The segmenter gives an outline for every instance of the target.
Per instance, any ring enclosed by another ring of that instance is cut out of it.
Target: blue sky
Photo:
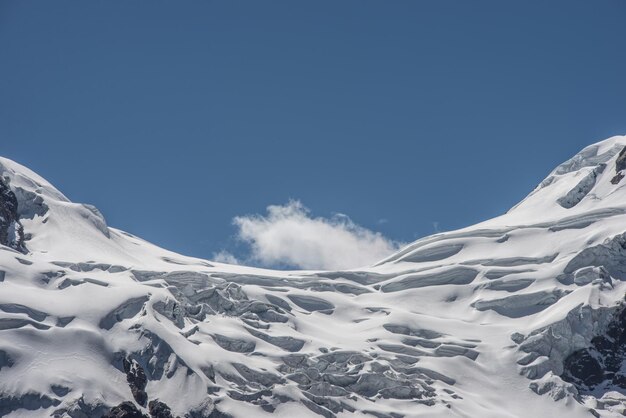
[[[0,154],[29,166],[59,187],[72,200],[96,204],[111,224],[176,251],[207,258],[223,249],[245,260],[250,247],[236,238],[243,224],[245,214],[264,214],[269,204],[293,210],[292,199],[311,210],[296,213],[319,223],[378,232],[393,241],[407,242],[435,231],[462,227],[500,214],[527,194],[554,166],[592,142],[626,131],[626,4],[622,1],[475,1],[264,1],[100,1],[2,1],[0,7]],[[265,264],[291,263],[276,257]]]

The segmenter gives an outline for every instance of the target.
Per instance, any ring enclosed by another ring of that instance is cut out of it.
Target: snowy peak
[[[275,271],[215,263],[170,252],[108,226],[96,208],[71,202],[40,176],[9,160],[0,161],[0,416],[17,417],[263,417],[326,417],[369,416],[379,418],[418,417],[555,417],[622,416],[626,412],[625,317],[623,305],[626,288],[626,208],[622,176],[626,168],[626,137],[615,137],[586,148],[554,170],[533,192],[507,214],[463,229],[430,236],[414,242],[376,266],[351,271]]]
[[[565,216],[561,208],[576,213],[600,208],[617,207],[626,207],[626,196],[622,196],[624,183],[620,182],[624,176],[623,171],[626,167],[626,136],[616,136],[589,146],[565,162],[556,167],[540,184],[533,192],[511,210],[510,214],[520,212],[527,216],[534,210],[536,216],[547,215],[551,213]]]
[[[109,230],[103,217],[94,206],[72,203],[52,185],[35,173],[25,167],[5,158],[0,158],[0,177],[16,198],[18,205],[17,215],[27,231],[26,241],[31,241],[29,247],[31,251],[48,250],[55,246],[45,239],[48,232],[59,234],[54,239],[57,246],[64,235],[72,234],[80,236],[95,235],[102,235],[107,238],[109,237]]]
[[[624,192],[622,180],[626,166],[626,136],[616,136],[587,147],[568,160],[558,166],[523,200],[504,215],[477,225],[469,229],[485,226],[527,224],[531,221],[557,222],[561,219],[579,216],[582,212],[626,210],[626,196],[621,196]],[[72,242],[65,242],[63,256],[67,258],[75,252],[74,260],[97,259],[105,246],[108,252],[127,252],[129,234],[109,228],[103,215],[93,205],[72,203],[56,188],[40,176],[23,166],[5,158],[0,158],[0,176],[18,201],[19,218],[28,230],[26,236],[31,251],[51,252],[63,236],[72,237]],[[413,243],[409,247],[433,239],[428,237]],[[445,254],[453,252],[458,246],[444,249]],[[399,258],[407,249],[389,258],[394,260]],[[455,234],[455,231],[443,235]],[[76,237],[82,237],[78,243]],[[131,259],[133,263],[140,260]]]
[[[169,265],[162,260],[177,258],[184,263],[199,261],[157,247],[127,233],[109,227],[102,213],[93,205],[72,202],[50,183],[26,167],[5,158],[0,158],[0,178],[10,194],[3,201],[10,204],[12,195],[18,201],[16,215],[19,220],[15,225],[23,230],[22,248],[26,248],[30,253],[51,262],[59,261],[77,263],[88,261],[105,263],[113,259],[129,266],[157,268],[161,264]]]

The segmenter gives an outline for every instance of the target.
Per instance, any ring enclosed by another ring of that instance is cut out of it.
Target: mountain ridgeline
[[[158,247],[128,233],[108,226],[103,215],[93,206],[72,202],[38,174],[8,159],[0,159],[0,417],[206,418],[211,417],[499,417],[614,417],[626,415],[626,313],[624,302],[626,285],[626,137],[618,136],[589,146],[553,170],[528,196],[505,214],[470,227],[422,238],[376,264],[344,271],[279,271],[219,263],[181,255]]]

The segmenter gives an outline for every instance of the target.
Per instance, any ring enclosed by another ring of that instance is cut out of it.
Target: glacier
[[[16,162],[0,157],[0,417],[189,417],[499,417],[613,417],[626,415],[626,313],[624,302],[626,287],[626,136],[616,136],[589,146],[556,168],[527,197],[503,215],[466,228],[421,238],[372,266],[340,271],[280,271],[220,263],[186,256],[162,249],[133,235],[108,226],[103,215],[93,206],[71,202],[49,182]]]

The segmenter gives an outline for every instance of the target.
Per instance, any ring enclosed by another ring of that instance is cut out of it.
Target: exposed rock
[[[624,177],[624,174],[620,172],[619,172],[611,179],[611,183],[615,185],[619,183]]]
[[[145,390],[147,383],[147,378],[143,369],[135,360],[123,359],[123,366],[127,377],[127,381],[134,397],[138,404],[142,406],[146,406],[147,394]]]
[[[626,169],[626,147],[624,147],[620,152],[617,159],[616,160],[616,172],[619,172],[625,169]]]
[[[594,358],[588,349],[583,349],[570,354],[566,359],[564,364],[565,370],[563,377],[564,380],[578,382],[587,386],[592,387],[604,381],[604,371],[601,365],[596,358]]]
[[[210,398],[206,398],[201,404],[185,414],[184,418],[234,418],[230,415],[220,411],[216,408],[214,402]]]
[[[523,417],[530,390],[562,401],[573,415],[591,408],[601,411],[614,403],[626,404],[622,397],[599,395],[608,387],[624,390],[622,325],[613,333],[611,325],[626,277],[626,234],[618,236],[626,210],[619,197],[625,190],[602,183],[614,174],[597,174],[623,147],[624,139],[612,158],[589,153],[594,165],[576,160],[569,166],[586,166],[582,172],[560,175],[538,208],[573,207],[535,215],[533,211],[492,223],[422,239],[384,261],[399,263],[365,271],[315,272],[280,272],[240,267],[223,268],[142,245],[142,241],[112,229],[110,242],[100,234],[77,235],[78,251],[66,251],[64,245],[44,247],[49,238],[71,232],[57,208],[81,224],[85,219],[75,217],[73,205],[58,205],[47,199],[47,184],[22,194],[11,184],[19,204],[26,199],[32,207],[17,211],[26,228],[33,227],[32,253],[25,257],[2,245],[7,281],[0,284],[0,331],[7,336],[0,349],[0,375],[34,383],[43,393],[10,400],[18,409],[41,408],[23,414],[81,418],[150,416],[154,418],[201,418],[225,416],[217,407],[241,416],[256,416],[276,411],[276,415],[305,415],[303,404],[316,413],[327,417],[371,414],[383,418],[419,415],[446,415],[473,416],[507,398],[504,414]],[[45,380],[37,381],[43,374],[28,364],[54,365],[57,358],[67,359],[68,367],[52,367]],[[73,378],[83,359],[95,360],[86,376],[94,385]],[[100,224],[101,232],[108,231],[98,212],[81,205],[80,215]],[[111,364],[126,375],[129,387],[111,376]],[[522,392],[516,370],[531,379],[528,390]],[[16,388],[10,385],[0,395],[0,410]],[[489,376],[494,358],[503,376]],[[613,193],[608,206],[599,204],[607,190]],[[50,216],[42,209],[40,196],[46,197]],[[517,348],[521,351],[517,366],[510,361]],[[618,158],[626,174],[626,150]],[[494,396],[480,396],[483,388],[494,389]],[[41,226],[36,216],[47,216],[48,226]],[[32,342],[33,350],[22,350],[25,341]],[[422,406],[436,404],[429,412]]]
[[[148,405],[150,416],[153,418],[173,418],[170,408],[164,403],[158,400],[151,400]]]
[[[589,347],[573,352],[565,359],[564,366],[563,380],[573,383],[582,391],[592,390],[599,385],[612,386],[622,389],[626,389],[626,370],[622,367],[626,359],[626,308],[615,315],[607,327],[606,332],[593,338]]]
[[[112,409],[101,418],[150,418],[144,414],[131,402],[125,401]]]
[[[0,350],[0,371],[5,367],[9,368],[13,366],[14,365],[14,361],[12,357],[5,351],[4,350]]]
[[[78,398],[70,401],[64,406],[52,412],[51,416],[55,418],[67,418],[65,417],[78,418],[107,417],[111,409],[109,406],[104,405],[100,400],[93,403],[86,402],[82,395]]]
[[[616,164],[615,168],[616,174],[611,180],[611,184],[618,184],[624,176],[622,172],[626,167],[626,146],[620,152],[616,160]]]
[[[0,244],[7,246],[21,252],[25,253],[26,249],[24,245],[24,234],[23,227],[19,221],[18,204],[17,197],[4,180],[0,178]]]
[[[61,403],[59,399],[52,398],[44,394],[34,393],[28,393],[18,396],[9,396],[3,395],[0,399],[0,417],[3,417],[14,411],[22,409],[32,411],[42,409],[46,409],[52,406],[57,406]]]
[[[569,312],[564,319],[548,326],[538,329],[523,339],[520,345],[520,350],[528,354],[517,360],[522,367],[522,373],[531,379],[539,379],[551,371],[556,375],[562,375],[564,371],[564,365],[567,357],[574,352],[589,347],[593,338],[606,330],[615,310],[610,308],[593,309],[587,305],[582,305]]]

